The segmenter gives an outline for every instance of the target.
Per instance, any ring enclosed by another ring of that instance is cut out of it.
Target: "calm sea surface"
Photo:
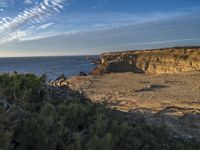
[[[41,75],[45,73],[47,75],[48,79],[55,79],[61,75],[64,74],[68,77],[79,74],[81,70],[82,71],[88,73],[95,67],[95,65],[90,63],[90,61],[86,59],[86,56],[65,56],[61,57],[37,57],[17,58],[0,58],[0,73],[11,73],[15,71],[19,73],[33,73],[37,75]],[[97,57],[99,56],[94,56]]]

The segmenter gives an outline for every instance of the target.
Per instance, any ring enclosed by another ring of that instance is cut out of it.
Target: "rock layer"
[[[177,48],[168,48],[164,49],[146,50],[127,51],[123,52],[117,52],[103,53],[101,56],[101,64],[91,72],[94,74],[106,73],[117,72],[124,72],[145,73],[154,74],[173,73],[191,71],[199,71],[200,69],[200,48],[198,47],[181,47]]]

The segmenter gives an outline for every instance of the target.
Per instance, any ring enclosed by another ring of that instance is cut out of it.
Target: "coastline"
[[[39,77],[32,74],[20,74],[16,73],[0,75],[0,111],[3,112],[1,116],[4,120],[4,116],[12,116],[12,113],[22,114],[15,119],[21,119],[29,111],[30,116],[38,114],[38,118],[32,119],[38,121],[37,125],[40,125],[40,115],[45,113],[43,120],[48,119],[42,128],[37,128],[40,130],[53,124],[55,128],[58,126],[57,118],[69,117],[65,121],[74,135],[74,126],[77,127],[81,137],[90,136],[92,141],[94,138],[92,132],[93,127],[97,125],[98,131],[105,130],[105,134],[112,132],[117,120],[117,126],[121,123],[126,125],[117,127],[117,132],[112,133],[112,136],[120,136],[120,132],[126,130],[127,125],[131,130],[122,138],[125,140],[135,134],[135,132],[140,131],[139,135],[141,135],[140,141],[144,142],[146,135],[149,142],[149,137],[155,136],[154,142],[163,138],[164,144],[172,145],[167,141],[172,140],[179,144],[183,142],[189,141],[186,146],[199,146],[200,138],[200,96],[199,92],[200,88],[200,71],[194,69],[193,71],[182,71],[174,73],[157,73],[153,74],[145,73],[138,73],[127,71],[102,73],[98,74],[92,74],[87,75],[83,73],[79,75],[68,78],[64,76],[59,77],[55,81],[48,83],[44,76]],[[80,124],[87,125],[79,130]],[[45,132],[45,136],[49,137],[51,134]],[[113,123],[106,124],[108,119]],[[50,117],[55,117],[53,123]],[[102,61],[97,67],[102,66]],[[65,122],[58,125],[64,126]],[[24,134],[23,128],[20,134]],[[95,116],[98,120],[93,120]],[[28,128],[32,126],[31,122]],[[13,125],[8,123],[11,127]],[[91,126],[87,127],[89,123]],[[159,131],[159,137],[158,135],[157,131]],[[40,141],[41,138],[36,139]],[[102,121],[102,115],[104,116]],[[73,123],[73,127],[70,126]],[[22,142],[21,144],[27,144]],[[121,142],[121,140],[116,142]],[[130,142],[130,144],[135,142]]]

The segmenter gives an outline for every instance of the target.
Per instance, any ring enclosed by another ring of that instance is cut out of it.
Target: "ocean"
[[[0,58],[0,73],[12,73],[15,71],[19,73],[32,73],[38,75],[46,74],[48,79],[54,80],[63,74],[67,77],[71,77],[72,76],[77,75],[82,71],[86,73],[89,73],[95,66],[95,64],[93,64],[85,57],[87,56],[62,56],[58,57],[33,57],[13,58]],[[95,56],[93,57],[97,57],[99,56]]]

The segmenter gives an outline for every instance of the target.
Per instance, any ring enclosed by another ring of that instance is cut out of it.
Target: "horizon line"
[[[5,56],[1,57],[0,55],[0,58],[29,58],[44,57],[71,57],[75,56],[73,57],[80,56],[96,56],[100,55],[104,53],[120,52],[136,51],[151,50],[168,49],[177,48],[181,49],[182,48],[200,48],[200,45],[195,45],[191,46],[189,45],[187,46],[177,46],[167,47],[151,48],[147,49],[149,48],[145,49],[133,49],[119,50],[115,50],[108,52],[104,51],[106,52],[102,52],[99,54],[74,54],[66,55],[68,54],[64,55],[35,55],[29,56],[31,55],[23,56]]]
[[[86,55],[88,54],[82,54],[84,55],[81,54],[79,55],[40,55],[36,56],[38,55],[33,56],[35,55],[31,56],[7,56],[1,57],[0,55],[0,59],[3,58],[35,58],[38,57],[36,58],[41,57],[69,57],[84,56],[97,56],[100,54],[90,54]]]

